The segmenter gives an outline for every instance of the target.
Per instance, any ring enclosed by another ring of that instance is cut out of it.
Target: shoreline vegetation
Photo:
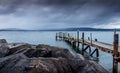
[[[95,62],[94,61],[86,60],[84,58],[81,54],[77,54],[73,55],[68,49],[57,47],[41,44],[37,45],[25,43],[9,43],[4,39],[0,39],[0,73],[109,73],[104,68]]]

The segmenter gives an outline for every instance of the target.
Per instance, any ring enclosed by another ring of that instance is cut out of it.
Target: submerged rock
[[[2,57],[0,59],[0,73],[109,73],[106,70],[96,63],[92,61],[89,61],[85,60],[83,56],[79,54],[75,55],[71,54],[68,49],[61,48],[52,46],[44,45],[35,45],[25,44],[21,43],[17,44],[14,43],[14,44],[15,45],[11,44],[2,45],[2,48],[0,48],[0,52],[2,52]]]

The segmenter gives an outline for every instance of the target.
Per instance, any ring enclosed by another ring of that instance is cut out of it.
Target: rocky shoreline
[[[92,61],[85,60],[83,56],[79,54],[75,55],[71,54],[68,49],[57,47],[46,45],[41,44],[37,45],[30,44],[26,43],[6,43],[8,42],[4,39],[0,39],[0,73],[108,73],[105,69],[96,63]]]

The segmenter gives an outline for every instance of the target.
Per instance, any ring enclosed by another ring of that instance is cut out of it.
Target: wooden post
[[[59,31],[58,35],[59,41],[60,39],[60,33]]]
[[[76,33],[73,38],[74,39],[76,39]]]
[[[96,42],[99,40],[95,39]]]
[[[82,42],[84,42],[84,31],[82,34]]]
[[[57,32],[56,35],[56,41],[58,37],[58,36]]]
[[[91,43],[92,46],[92,33],[90,33]]]
[[[62,40],[62,32],[60,32],[60,36],[59,34],[60,37],[60,40]]]
[[[63,38],[62,37],[62,32],[59,32],[59,39]]]
[[[68,34],[68,38],[70,36],[69,32]]]
[[[114,34],[116,34],[116,27],[114,30]]]
[[[91,53],[91,47],[89,45],[89,57]]]
[[[96,57],[99,57],[99,51],[96,47]],[[96,42],[99,40],[95,39]]]
[[[79,49],[79,31],[77,31],[77,46]]]
[[[74,40],[72,44],[73,48],[76,48],[76,42]]]
[[[77,40],[79,40],[79,31],[77,31]]]
[[[65,36],[65,33],[63,33],[63,40]]]
[[[88,39],[89,40],[90,40],[89,36]]]
[[[119,35],[115,33],[117,32],[115,31],[114,37],[114,41],[113,46],[114,44],[113,49],[114,49],[113,52],[113,73],[118,73],[118,61],[115,59],[119,56],[118,51],[118,43],[119,37],[118,39]]]
[[[84,55],[84,31],[82,34],[82,55]]]

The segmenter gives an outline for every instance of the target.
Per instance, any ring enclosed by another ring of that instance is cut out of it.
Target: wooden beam
[[[96,49],[89,55],[92,56],[93,56],[93,55],[96,51]]]
[[[85,49],[82,50],[85,51],[91,46],[87,45],[85,48]]]

